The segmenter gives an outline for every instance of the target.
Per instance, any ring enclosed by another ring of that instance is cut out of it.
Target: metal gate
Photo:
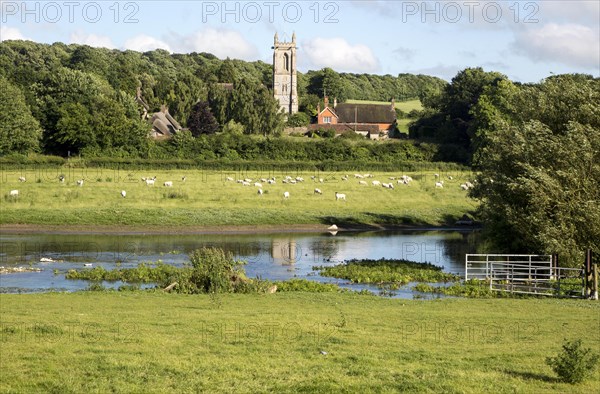
[[[584,271],[580,268],[564,268],[555,266],[551,255],[525,255],[503,254],[467,254],[465,261],[465,280],[483,280],[489,283],[490,290],[537,295],[542,295],[579,298],[583,297],[585,292]]]

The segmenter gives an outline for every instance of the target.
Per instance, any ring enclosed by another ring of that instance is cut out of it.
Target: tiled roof
[[[351,104],[343,103],[337,105],[335,108],[335,112],[337,113],[340,123],[354,123],[355,121],[358,123],[393,123],[396,119],[396,111],[391,109],[391,105],[371,104]]]

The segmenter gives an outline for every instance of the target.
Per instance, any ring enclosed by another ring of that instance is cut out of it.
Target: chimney
[[[337,107],[337,97],[335,97],[334,100],[334,105],[333,103],[334,109]]]
[[[325,96],[324,99],[324,106],[327,107],[328,107],[329,103],[328,96]]]

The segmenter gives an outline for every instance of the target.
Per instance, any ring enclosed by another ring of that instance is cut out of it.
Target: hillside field
[[[148,392],[323,393],[334,392],[485,393],[592,393],[600,383],[598,369],[589,381],[576,385],[560,383],[544,359],[557,354],[564,339],[582,339],[584,346],[600,350],[598,303],[593,301],[544,299],[492,299],[482,300],[450,299],[431,301],[389,299],[366,295],[325,293],[293,293],[191,296],[149,292],[81,292],[20,295],[0,294],[0,349],[2,360],[0,392],[80,393],[85,392]]]
[[[5,170],[0,172],[0,197],[2,201],[1,224],[92,225],[196,226],[249,225],[334,224],[345,227],[376,225],[451,225],[464,214],[473,211],[477,205],[459,185],[474,178],[471,172],[439,173],[444,182],[444,188],[436,188],[434,172],[405,173],[414,179],[408,186],[389,179],[400,177],[402,173],[373,173],[373,177],[364,179],[369,185],[361,185],[353,173],[283,173],[266,170],[242,172],[228,171],[172,170],[114,170],[95,168],[44,168],[35,170]],[[283,184],[284,176],[302,177],[305,181],[295,184]],[[372,185],[373,180],[393,183],[394,190]],[[155,186],[147,186],[142,177],[156,176]],[[336,201],[335,192],[346,194],[346,200]],[[276,184],[270,185],[259,179],[276,178]],[[252,179],[250,186],[244,186],[236,180]],[[265,194],[259,195],[255,182],[260,182]],[[18,190],[18,196],[10,196],[10,190]],[[174,182],[172,187],[163,186],[165,181]],[[62,173],[66,178],[62,184],[58,178]],[[282,198],[285,191],[291,193],[288,199]],[[83,186],[77,186],[77,180],[83,180]],[[315,193],[315,188],[321,189],[322,194]],[[349,176],[347,181],[340,179],[345,175]],[[24,177],[26,181],[20,182],[18,177]],[[122,197],[121,191],[126,191],[126,197]]]

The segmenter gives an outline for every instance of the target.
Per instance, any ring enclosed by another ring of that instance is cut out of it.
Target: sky
[[[251,61],[259,60],[272,63],[273,35],[278,32],[280,40],[290,41],[294,32],[297,38],[297,64],[300,72],[330,67],[339,72],[386,74],[414,73],[437,76],[449,81],[461,70],[468,67],[482,67],[487,71],[499,71],[515,81],[538,82],[552,74],[585,73],[600,77],[600,1],[490,1],[484,0],[444,1],[395,1],[381,0],[359,1],[106,1],[0,1],[0,40],[24,39],[42,43],[56,42],[85,44],[96,47],[145,51],[161,48],[173,53],[209,52],[223,59],[227,57]]]

